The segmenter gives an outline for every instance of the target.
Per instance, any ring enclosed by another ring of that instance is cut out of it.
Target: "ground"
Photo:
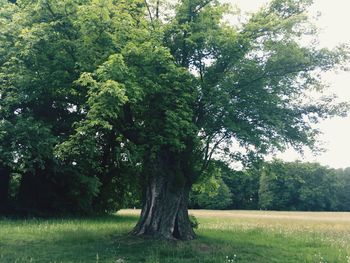
[[[76,218],[64,219],[33,219],[21,220],[0,219],[0,263],[44,262],[121,263],[134,262],[171,263],[186,262],[224,262],[228,263],[237,262],[257,262],[261,263],[284,262],[309,262],[350,263],[350,213],[280,212],[258,211],[220,211],[198,210],[189,212],[197,217],[200,224],[197,233],[198,237],[195,241],[185,242],[166,242],[154,241],[131,237],[126,235],[136,223],[139,210],[123,210],[114,215],[80,219]]]

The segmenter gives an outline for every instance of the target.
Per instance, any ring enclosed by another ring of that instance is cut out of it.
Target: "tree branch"
[[[149,17],[151,21],[152,28],[155,29],[153,16],[152,15],[152,11],[151,13],[150,7],[147,1],[148,0],[144,0],[144,2],[146,6],[149,16]]]
[[[208,0],[194,10],[194,13],[197,13],[206,6],[212,2],[214,1],[212,0]]]
[[[215,143],[209,153],[209,146],[210,142],[208,139],[207,143],[206,152],[205,156],[206,155],[203,161],[203,164],[201,169],[202,173],[206,168],[207,170],[209,163],[212,158],[212,156],[215,151],[222,141],[227,138],[227,133],[223,133],[225,134]]]
[[[156,19],[159,20],[159,14],[160,0],[157,0],[156,9]]]

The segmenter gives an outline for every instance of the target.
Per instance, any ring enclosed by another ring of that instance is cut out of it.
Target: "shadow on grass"
[[[136,223],[138,216],[133,216],[119,215],[115,215],[111,215],[80,217],[73,216],[65,217],[43,218],[31,218],[0,219],[0,234],[1,238],[0,247],[0,263],[5,262],[93,262],[100,259],[104,262],[115,262],[118,254],[125,254],[121,249],[125,249],[129,253],[127,248],[133,239],[127,235],[128,233]]]
[[[89,262],[115,262],[120,259],[125,260],[123,262],[197,262],[190,260],[197,256],[198,251],[187,245],[194,242],[169,242],[133,237],[128,234],[137,221],[138,216],[126,215],[120,215],[110,215],[86,217],[57,217],[49,219],[37,218],[8,220],[0,220],[0,224],[5,227],[0,229],[0,235],[5,237],[0,242],[0,262]]]
[[[122,221],[135,220],[139,217],[135,215],[120,215],[116,213],[114,214],[91,215],[0,215],[0,221],[4,221],[4,220],[16,222],[35,220],[38,221],[48,221],[59,220],[63,221],[64,220],[77,220],[77,221],[81,220],[88,221],[97,221],[114,222],[117,220]]]

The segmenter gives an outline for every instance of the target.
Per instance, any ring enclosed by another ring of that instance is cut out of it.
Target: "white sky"
[[[292,161],[298,159],[305,161],[316,161],[334,168],[341,168],[350,167],[350,116],[345,118],[339,117],[324,121],[317,126],[324,134],[318,138],[325,143],[322,145],[327,151],[314,156],[310,152],[306,152],[302,157],[292,150],[289,150],[283,154],[279,154],[275,157],[281,158],[287,161]],[[321,11],[321,15],[315,23],[321,30],[320,38],[320,45],[331,48],[340,43],[350,43],[350,12],[350,0],[314,0],[314,4],[310,7],[310,14],[315,15]],[[350,101],[350,72],[343,72],[339,73],[330,73],[324,74],[323,78],[330,86],[330,93],[335,93],[343,101]],[[235,4],[244,12],[253,12],[257,10],[265,3],[270,2],[267,0],[228,0],[224,1]]]

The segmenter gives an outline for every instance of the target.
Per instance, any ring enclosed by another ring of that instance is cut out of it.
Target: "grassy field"
[[[350,213],[316,213],[292,212],[238,211],[210,211],[206,210],[190,211],[199,219],[198,239],[190,242],[160,242],[130,237],[126,235],[137,221],[139,211],[129,210],[124,210],[115,215],[83,219],[52,219],[48,220],[40,219],[16,220],[0,219],[0,262],[18,262],[91,262],[95,263],[158,262],[224,262],[228,263],[239,262],[267,263],[276,262],[293,262],[297,263],[306,262],[327,262],[332,263],[339,262],[350,263]]]

